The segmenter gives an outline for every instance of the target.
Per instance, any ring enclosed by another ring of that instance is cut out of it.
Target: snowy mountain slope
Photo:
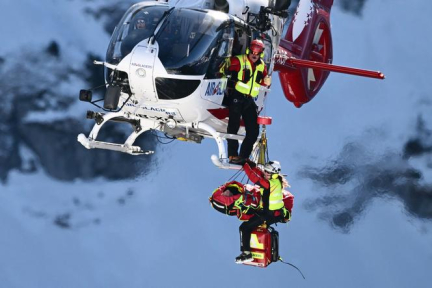
[[[208,139],[200,145],[178,142],[160,148],[156,155],[156,163],[148,175],[127,181],[108,181],[102,177],[92,181],[77,180],[66,182],[55,180],[41,169],[34,174],[10,173],[8,184],[0,186],[0,225],[8,232],[0,241],[0,283],[6,287],[217,287],[228,285],[247,287],[277,286],[310,287],[429,287],[432,258],[430,220],[417,208],[419,203],[430,207],[427,189],[423,190],[419,201],[413,202],[412,188],[428,188],[430,181],[430,134],[432,123],[430,116],[430,86],[424,65],[430,61],[428,30],[432,5],[427,1],[421,1],[421,8],[413,6],[413,13],[406,13],[406,1],[366,1],[362,18],[344,13],[336,7],[332,14],[335,56],[334,63],[383,70],[388,78],[383,81],[332,74],[320,94],[310,103],[298,110],[285,101],[276,78],[268,101],[267,115],[273,116],[274,122],[268,129],[271,158],[280,160],[296,196],[292,223],[278,226],[282,257],[302,269],[307,279],[303,280],[295,270],[281,263],[273,264],[266,269],[234,265],[233,260],[238,254],[238,221],[215,211],[207,204],[211,191],[230,177],[233,173],[215,169],[208,158],[216,151],[216,145]],[[409,46],[401,35],[412,35],[416,32],[423,41]],[[23,159],[31,159],[31,150],[22,149]],[[352,217],[335,217],[345,211]],[[424,124],[419,125],[419,114]],[[411,209],[409,203],[418,203]]]

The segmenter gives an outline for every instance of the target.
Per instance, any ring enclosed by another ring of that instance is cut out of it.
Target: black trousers
[[[240,154],[238,154],[239,142],[236,140],[227,140],[228,148],[228,156],[239,156],[243,158],[249,158],[253,148],[253,146],[256,141],[259,134],[259,126],[257,122],[257,107],[253,98],[249,96],[246,96],[233,89],[229,98],[229,117],[227,133],[232,134],[237,134],[240,126],[240,120],[243,119],[246,132],[246,134],[240,149]]]
[[[279,222],[283,222],[283,209],[275,210],[280,212],[278,216],[274,216],[275,211],[271,211],[265,212],[263,211],[255,215],[247,221],[242,223],[239,228],[241,246],[240,247],[242,252],[251,250],[250,245],[251,234],[254,229],[261,225],[265,222],[268,226],[275,223]]]

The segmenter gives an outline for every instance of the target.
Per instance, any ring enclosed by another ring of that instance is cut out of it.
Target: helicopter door
[[[147,46],[148,44],[146,40],[144,40],[136,46],[132,52],[131,60],[129,68],[130,87],[132,92],[136,97],[142,101],[146,101],[157,102],[158,100],[156,96],[153,78],[154,63],[158,53],[156,48]]]

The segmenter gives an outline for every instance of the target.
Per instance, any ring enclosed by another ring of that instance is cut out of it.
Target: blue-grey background
[[[210,139],[198,144],[178,142],[163,146],[151,133],[140,140],[142,147],[156,149],[156,155],[149,157],[135,157],[107,151],[86,150],[76,140],[76,134],[89,132],[93,123],[85,118],[85,111],[91,107],[77,100],[78,90],[103,84],[103,72],[91,64],[92,59],[103,59],[112,29],[132,1],[85,0],[0,0],[0,7],[0,228],[0,287],[342,287],[430,287],[432,260],[432,105],[430,77],[431,53],[432,2],[425,0],[406,1],[398,0],[336,0],[331,15],[335,64],[383,71],[387,78],[383,81],[333,73],[315,100],[298,110],[284,99],[279,81],[275,76],[265,114],[273,117],[274,124],[268,127],[270,158],[279,160],[292,186],[295,202],[292,221],[287,225],[278,225],[281,257],[301,268],[306,281],[291,267],[277,262],[264,269],[233,264],[239,252],[237,219],[219,214],[209,206],[208,199],[214,189],[231,177],[233,173],[216,169],[210,161],[210,155],[216,153],[216,145]],[[107,139],[122,139],[129,132],[119,124],[106,128],[103,136]]]

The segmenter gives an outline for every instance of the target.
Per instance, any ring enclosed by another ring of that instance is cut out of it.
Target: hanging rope
[[[281,257],[279,257],[278,261],[282,262],[283,263],[291,266],[298,270],[301,275],[303,278],[303,279],[307,279],[305,277],[299,268],[292,264],[288,262],[283,261]]]

